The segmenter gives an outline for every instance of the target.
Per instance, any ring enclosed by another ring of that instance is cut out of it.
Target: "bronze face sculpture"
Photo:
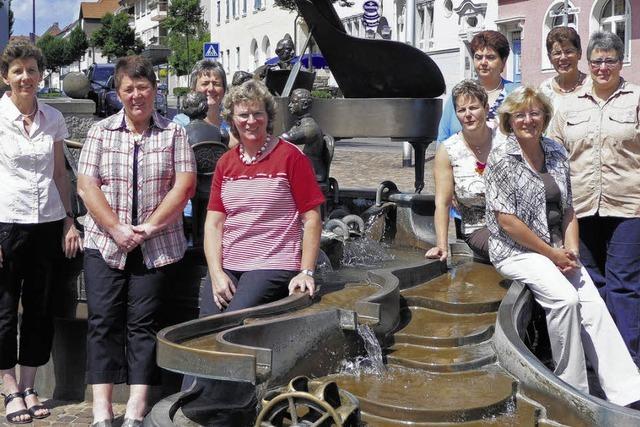
[[[329,151],[324,140],[322,131],[315,119],[310,115],[310,111],[312,104],[312,97],[310,92],[306,89],[295,89],[292,93],[289,104],[289,110],[296,118],[295,124],[286,132],[282,136],[282,138],[297,145],[304,145],[303,150],[304,154],[311,160],[316,176],[316,180],[320,183],[325,183],[329,177],[329,169],[331,158]]]

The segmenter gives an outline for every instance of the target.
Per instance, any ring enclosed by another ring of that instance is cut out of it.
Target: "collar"
[[[577,98],[588,98],[595,99],[595,95],[593,93],[593,84],[591,78],[591,76],[587,76],[587,79],[585,79],[585,84],[576,92]],[[632,88],[628,88],[629,83],[621,76],[618,88],[617,88],[609,98],[610,99],[621,94],[624,94],[633,92]]]
[[[104,122],[103,127],[108,130],[115,130],[128,129],[125,117],[124,107],[119,112],[105,119]],[[153,127],[163,130],[167,129],[171,122],[167,119],[154,111],[150,118],[150,128]]]
[[[507,138],[505,149],[505,154],[512,156],[517,157],[521,160],[523,159],[522,150],[515,137],[512,133]],[[548,159],[550,154],[558,152],[562,152],[563,150],[562,146],[561,146],[553,140],[542,136],[541,145],[543,150],[545,154],[545,159]]]
[[[8,117],[12,121],[16,121],[22,119],[22,114],[17,107],[10,98],[8,90],[0,99],[0,110],[3,116]],[[36,97],[37,110],[36,117],[34,117],[34,122],[37,116],[43,113],[42,105]]]

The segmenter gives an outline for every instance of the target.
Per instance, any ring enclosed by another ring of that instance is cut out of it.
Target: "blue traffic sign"
[[[208,58],[215,59],[219,58],[220,54],[220,46],[219,42],[206,42],[204,43],[203,44],[203,58]]]

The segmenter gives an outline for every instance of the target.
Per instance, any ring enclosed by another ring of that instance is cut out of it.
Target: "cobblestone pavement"
[[[360,150],[354,147],[342,148],[337,144],[331,168],[331,176],[337,179],[340,188],[377,188],[378,184],[386,180],[392,180],[402,192],[414,192],[414,167],[402,167],[402,147],[400,142],[389,142],[391,149],[383,151]],[[434,190],[432,174],[433,152],[430,148],[426,153],[425,176],[425,186],[422,194],[433,194]]]
[[[342,148],[338,145],[335,150],[333,162],[331,168],[331,176],[337,178],[340,188],[376,188],[381,181],[388,180],[393,181],[401,191],[413,192],[414,184],[414,167],[402,167],[402,148],[400,143],[389,143],[395,147],[383,150],[371,150],[354,147]],[[89,426],[92,420],[91,409],[91,402],[67,402],[50,399],[43,403],[50,408],[52,415],[44,420],[33,420],[32,426]],[[428,150],[425,172],[426,180],[424,194],[433,194],[432,163],[433,154]],[[114,404],[114,411],[116,418],[113,427],[120,427],[125,410],[125,404]],[[4,406],[0,404],[0,425],[6,425]]]

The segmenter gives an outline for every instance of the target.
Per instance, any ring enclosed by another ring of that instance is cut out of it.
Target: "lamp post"
[[[30,38],[32,43],[35,44],[36,40],[36,0],[32,0],[32,33]]]

